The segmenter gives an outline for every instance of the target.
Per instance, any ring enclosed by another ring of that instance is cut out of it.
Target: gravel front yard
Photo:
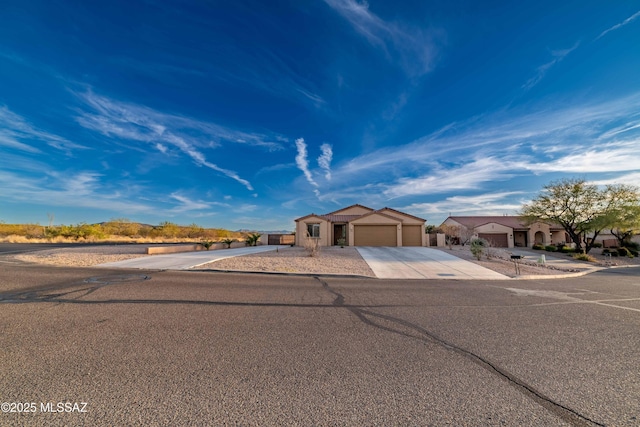
[[[146,256],[146,252],[148,245],[124,245],[102,246],[80,246],[71,248],[44,250],[25,254],[15,255],[14,258],[23,261],[49,265],[72,266],[84,267]]]
[[[296,247],[288,247],[283,249],[238,257],[224,259],[196,267],[200,269],[247,271],[282,272],[295,273],[326,274],[344,274],[376,277],[372,271],[354,247],[322,247],[316,256],[310,257],[308,253],[304,248]]]

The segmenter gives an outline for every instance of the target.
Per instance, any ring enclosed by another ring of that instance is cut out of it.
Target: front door
[[[334,224],[333,229],[333,233],[334,237],[333,241],[333,245],[339,245],[338,239],[345,239],[345,245],[346,243],[346,224]]]

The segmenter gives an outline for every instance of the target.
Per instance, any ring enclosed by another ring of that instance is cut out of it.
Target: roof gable
[[[355,204],[332,212],[325,215],[363,215],[374,211],[374,209],[359,204]]]
[[[447,222],[447,220],[452,220],[463,226],[470,228],[474,228],[493,223],[511,228],[515,230],[527,230],[531,228],[531,225],[536,223],[528,223],[525,217],[519,216],[449,216],[443,224]],[[564,229],[558,224],[553,224],[549,224],[551,229]]]
[[[387,213],[391,215],[392,216],[398,215],[407,217],[416,220],[424,222],[426,222],[426,220],[422,218],[394,209],[392,208],[386,207],[379,210],[378,211],[378,212]]]
[[[493,223],[516,229],[526,229],[531,228],[525,222],[523,217],[515,216],[451,216],[448,218],[468,228],[473,228]]]
[[[401,223],[404,221],[400,218],[396,217],[378,211],[375,211],[368,213],[350,221],[350,223],[354,223],[358,222],[362,220],[371,219],[371,217],[379,216],[385,219],[390,220],[394,223]]]
[[[321,215],[318,215],[313,213],[294,220],[296,222],[310,218],[316,218],[325,221],[327,221],[328,220]]]

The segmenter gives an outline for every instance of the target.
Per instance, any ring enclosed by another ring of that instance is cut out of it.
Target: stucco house
[[[425,224],[427,220],[387,207],[377,210],[357,204],[326,214],[310,214],[296,219],[296,245],[302,246],[307,238],[318,239],[319,246],[330,246],[339,244],[339,239],[344,239],[346,244],[350,246],[426,246]]]
[[[547,245],[561,243],[571,243],[571,239],[560,225],[551,225],[541,222],[527,224],[523,217],[515,216],[450,216],[441,224],[463,227],[472,232],[474,236],[485,239],[492,242],[494,246],[511,248],[516,247],[531,247],[535,244]]]

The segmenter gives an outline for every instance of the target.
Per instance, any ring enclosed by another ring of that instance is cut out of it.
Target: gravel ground
[[[104,263],[118,261],[145,256],[148,245],[116,245],[112,246],[95,246],[46,250],[34,252],[26,254],[15,255],[13,258],[24,261],[50,265],[75,266],[81,267],[92,266]]]
[[[457,257],[482,266],[489,269],[508,276],[515,276],[515,267],[514,263],[510,258],[511,254],[507,251],[502,249],[493,249],[494,255],[489,259],[483,256],[479,262],[470,251],[468,246],[463,247],[455,246],[451,250],[447,248],[434,248],[451,254]],[[577,269],[560,269],[550,265],[544,266],[532,261],[520,260],[520,275],[556,275],[564,273],[580,271]]]
[[[305,248],[295,247],[289,247],[283,249],[244,256],[224,259],[196,267],[200,269],[228,270],[241,271],[288,272],[293,273],[332,274],[345,274],[375,277],[372,271],[354,247],[322,247],[316,256],[310,257]]]
[[[375,277],[368,265],[354,247],[323,247],[315,257],[310,257],[303,247],[288,247],[281,250],[225,259],[199,266],[197,269],[303,273],[320,274],[348,274]],[[115,245],[113,246],[96,246],[47,250],[17,255],[13,257],[23,261],[51,265],[76,266],[89,266],[145,256],[148,245]],[[435,248],[451,254],[502,274],[514,276],[514,265],[507,250],[493,249],[496,256],[490,259],[483,258],[480,262],[474,258],[467,247],[446,248]],[[522,275],[553,275],[563,272],[579,271],[575,269],[561,269],[551,266],[542,266],[530,261],[523,261],[520,265]],[[616,265],[640,265],[640,258],[617,257],[610,260]],[[594,249],[591,254],[603,265],[608,260],[600,254],[601,249]],[[567,256],[562,254],[548,254],[560,257]],[[585,263],[586,266],[595,264]]]

